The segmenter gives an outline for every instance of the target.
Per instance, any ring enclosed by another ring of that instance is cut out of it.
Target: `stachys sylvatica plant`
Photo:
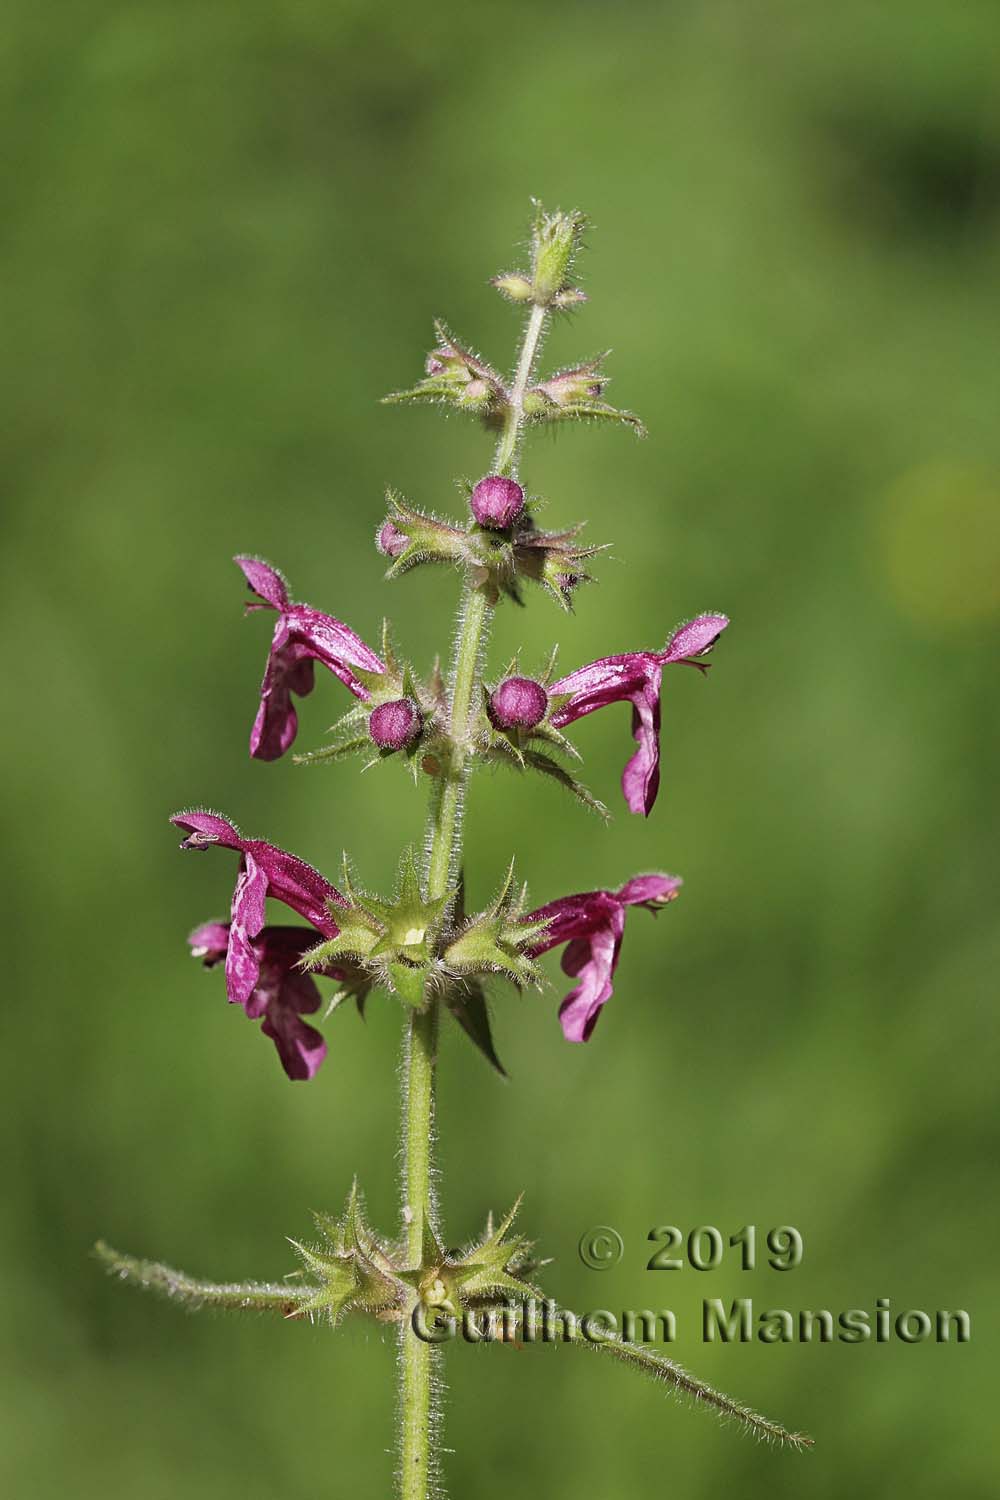
[[[525,311],[520,349],[509,381],[439,324],[422,380],[386,400],[435,403],[477,415],[497,440],[489,474],[466,486],[467,513],[447,518],[423,513],[392,491],[375,540],[392,580],[416,566],[445,563],[457,577],[461,591],[450,669],[421,678],[398,654],[387,628],[377,650],[338,619],[293,599],[278,569],[248,554],[235,558],[252,596],[247,609],[274,617],[274,628],[250,740],[250,756],[271,762],[290,751],[299,730],[294,699],[312,692],[317,662],[331,673],[351,700],[325,748],[295,757],[298,762],[403,759],[429,796],[423,845],[404,848],[391,895],[362,890],[347,860],[338,886],[291,853],[263,839],[244,836],[228,817],[202,808],[174,814],[186,850],[217,850],[236,875],[229,920],[204,922],[188,939],[195,957],[224,968],[226,993],[269,1037],[290,1080],[311,1080],[325,1059],[326,1043],[309,1020],[322,1007],[318,979],[336,985],[327,1013],[350,997],[361,1012],[375,989],[398,999],[404,1017],[402,1219],[399,1233],[379,1234],[368,1223],[356,1187],[340,1217],[317,1216],[317,1240],[294,1245],[304,1271],[280,1282],[214,1283],[97,1247],[112,1273],[189,1305],[276,1312],[288,1320],[364,1318],[395,1325],[400,1369],[398,1491],[403,1500],[423,1500],[438,1483],[440,1440],[436,1394],[445,1355],[439,1335],[451,1320],[472,1318],[482,1337],[535,1341],[535,1309],[543,1307],[561,1342],[602,1352],[766,1436],[801,1448],[809,1440],[759,1416],[644,1346],[618,1338],[585,1339],[575,1318],[536,1285],[541,1262],[513,1224],[517,1207],[458,1251],[446,1250],[434,1188],[434,1096],[439,1024],[450,1016],[495,1069],[502,1071],[492,1040],[487,991],[541,984],[538,957],[562,947],[562,967],[575,983],[558,1008],[563,1033],[569,1042],[589,1042],[612,986],[629,910],[661,911],[679,894],[679,877],[658,872],[636,874],[617,887],[562,895],[531,908],[511,862],[489,903],[477,909],[462,881],[462,813],[470,774],[491,762],[550,777],[592,810],[607,813],[575,775],[576,751],[566,733],[577,720],[608,705],[628,703],[635,746],[621,777],[628,810],[649,816],[659,784],[660,697],[664,668],[708,669],[707,656],[728,624],[725,614],[703,612],[676,628],[661,649],[631,649],[556,675],[554,659],[539,677],[522,676],[516,661],[498,675],[484,664],[493,612],[537,584],[567,609],[599,548],[580,544],[579,526],[542,530],[520,464],[525,437],[540,426],[599,420],[643,430],[636,417],[607,403],[601,357],[538,378],[536,366],[549,320],[586,301],[571,277],[585,222],[580,213],[546,213],[535,205],[529,270],[496,276],[496,290]],[[289,907],[305,925],[269,924],[267,898]]]

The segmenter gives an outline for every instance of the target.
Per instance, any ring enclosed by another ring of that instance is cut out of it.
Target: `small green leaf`
[[[427,970],[422,967],[416,967],[400,962],[388,964],[388,974],[395,993],[406,1003],[417,1010],[424,1005]]]
[[[445,996],[446,1007],[465,1033],[494,1069],[504,1078],[508,1075],[499,1058],[494,1044],[487,1000],[482,987],[472,978],[451,986]]]
[[[313,751],[297,753],[292,758],[295,765],[314,765],[338,762],[356,754],[371,752],[372,742],[366,726],[349,739]]]
[[[610,814],[606,806],[592,795],[586,787],[566,770],[550,757],[541,752],[528,750],[525,756],[528,766],[558,782],[587,807],[607,822],[610,818]]]
[[[364,959],[369,956],[380,940],[378,933],[363,920],[364,914],[357,909],[345,914],[338,909],[337,916],[340,929],[337,937],[318,944],[304,953],[300,961],[300,966],[309,971],[315,971],[343,957]]]
[[[533,737],[547,742],[572,759],[578,761],[582,760],[582,756],[573,743],[557,729],[550,724],[543,722],[532,731]]]
[[[631,427],[637,437],[642,438],[647,437],[647,430],[639,417],[633,412],[617,409],[607,403],[597,399],[587,400],[575,400],[562,405],[543,406],[532,413],[531,420],[540,423],[554,423],[570,421],[607,421]]]
[[[480,1303],[484,1300],[507,1296],[518,1300],[541,1294],[526,1278],[526,1268],[541,1264],[531,1252],[531,1243],[522,1235],[509,1236],[522,1200],[521,1195],[495,1229],[490,1218],[485,1237],[450,1267],[464,1301]]]
[[[120,1280],[160,1294],[193,1309],[212,1307],[234,1311],[272,1311],[289,1318],[302,1315],[313,1288],[290,1284],[246,1282],[219,1284],[194,1278],[165,1264],[140,1259],[119,1253],[102,1241],[94,1246],[94,1254],[112,1275]]]
[[[811,1448],[815,1441],[806,1434],[788,1430],[780,1424],[761,1415],[691,1374],[677,1363],[640,1344],[630,1343],[617,1334],[605,1339],[586,1338],[581,1331],[582,1318],[557,1305],[551,1305],[548,1311],[548,1326],[560,1325],[558,1343],[593,1351],[616,1360],[680,1395],[690,1398],[698,1405],[712,1409],[723,1420],[734,1420],[757,1437],[799,1450]],[[533,1315],[537,1320],[537,1310],[522,1306],[514,1309],[514,1317],[519,1320],[523,1335],[525,1316]]]

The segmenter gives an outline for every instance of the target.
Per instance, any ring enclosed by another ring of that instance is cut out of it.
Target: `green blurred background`
[[[995,371],[1000,228],[997,6],[991,3],[725,3],[388,6],[327,0],[68,3],[9,14],[3,51],[4,421],[7,961],[3,1317],[10,1370],[0,1421],[7,1495],[272,1500],[389,1492],[393,1438],[393,1348],[375,1332],[197,1318],[109,1283],[86,1257],[95,1237],[216,1278],[283,1275],[312,1208],[337,1208],[357,1170],[379,1223],[395,1225],[397,1007],[384,1000],[328,1021],[329,1060],[312,1086],[288,1084],[267,1044],[186,954],[186,931],[228,905],[232,861],[180,859],[168,813],[204,801],[334,873],[346,846],[371,884],[388,883],[399,845],[419,835],[421,812],[402,773],[251,764],[245,750],[270,626],[244,618],[234,550],[255,550],[286,568],[297,594],[374,638],[385,610],[419,666],[449,641],[453,587],[434,570],[385,588],[371,540],[388,483],[426,507],[458,507],[452,478],[484,471],[491,447],[473,424],[376,404],[419,373],[434,314],[507,366],[518,322],[485,279],[518,263],[531,195],[591,213],[585,311],[552,334],[549,365],[614,345],[612,398],[643,413],[652,435],[574,429],[530,448],[525,475],[557,524],[582,518],[615,548],[571,618],[540,596],[497,622],[494,664],[522,645],[530,665],[558,638],[564,665],[662,640],[678,619],[711,607],[733,616],[710,679],[670,674],[664,712],[664,790],[648,824],[626,815],[616,785],[629,742],[624,708],[580,726],[590,782],[618,814],[606,830],[551,788],[499,775],[475,783],[468,825],[471,895],[486,896],[513,850],[538,902],[660,864],[686,876],[684,896],[659,922],[631,918],[615,995],[590,1047],[565,1045],[554,1016],[560,991],[498,999],[495,1032],[513,1082],[498,1081],[452,1027],[444,1039],[440,1118],[444,1222],[454,1242],[525,1188],[525,1222],[555,1261],[546,1283],[572,1306],[675,1308],[679,1360],[818,1441],[805,1458],[756,1445],[619,1370],[570,1351],[449,1350],[445,1472],[453,1495],[756,1496],[995,1495],[1000,1472],[990,1447],[996,1191],[993,1018],[986,991],[1000,954],[990,883],[995,785],[1000,448]],[[747,1296],[762,1306],[969,1308],[969,1346],[703,1347],[696,1313],[703,1296]],[[648,1228],[796,1224],[807,1248],[799,1271],[648,1274]],[[626,1259],[602,1276],[578,1262],[576,1240],[594,1222],[620,1229]],[[346,703],[326,676],[300,715],[308,748]]]

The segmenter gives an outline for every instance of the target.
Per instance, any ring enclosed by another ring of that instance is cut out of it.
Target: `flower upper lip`
[[[173,814],[169,821],[189,834],[180,847],[188,849],[201,849],[217,845],[235,850],[241,854],[241,871],[250,866],[259,872],[267,894],[289,906],[326,936],[335,937],[339,929],[329,910],[330,905],[346,908],[348,904],[344,896],[316,869],[298,857],[263,840],[244,838],[233,824],[220,815],[204,810],[197,809]]]

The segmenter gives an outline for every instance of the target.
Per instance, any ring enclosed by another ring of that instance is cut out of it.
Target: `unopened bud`
[[[460,400],[463,404],[474,405],[481,403],[490,397],[491,389],[487,381],[478,376],[469,380],[461,394]]]
[[[378,705],[370,715],[368,723],[370,737],[380,749],[390,751],[403,750],[419,736],[423,726],[423,719],[415,703],[408,697]]]
[[[515,480],[497,475],[491,475],[482,479],[475,485],[470,498],[470,506],[475,519],[481,526],[491,529],[508,530],[521,512],[524,504],[524,490]]]
[[[548,706],[548,695],[542,685],[535,680],[523,677],[510,677],[501,683],[490,697],[490,715],[494,723],[501,729],[525,728],[530,729],[538,725],[545,716]]]
[[[580,288],[568,287],[557,293],[552,300],[552,305],[557,308],[564,309],[571,308],[583,304],[588,300],[586,295]]]
[[[533,231],[533,292],[535,301],[542,305],[549,305],[559,292],[566,290],[565,283],[585,225],[584,216],[578,212],[546,214],[539,208]]]
[[[556,406],[567,406],[574,402],[599,399],[606,384],[606,378],[599,369],[600,359],[559,372],[532,388]]]
[[[506,298],[515,303],[523,303],[531,300],[533,293],[533,287],[530,279],[519,273],[511,273],[494,277],[491,284]]]
[[[441,346],[428,354],[425,363],[426,374],[434,376],[445,376],[460,383],[468,382],[472,377],[472,373],[467,363],[457,351],[447,346]]]
[[[383,555],[394,558],[398,557],[406,550],[410,543],[410,538],[390,520],[386,519],[377,534],[376,539],[376,546]]]

